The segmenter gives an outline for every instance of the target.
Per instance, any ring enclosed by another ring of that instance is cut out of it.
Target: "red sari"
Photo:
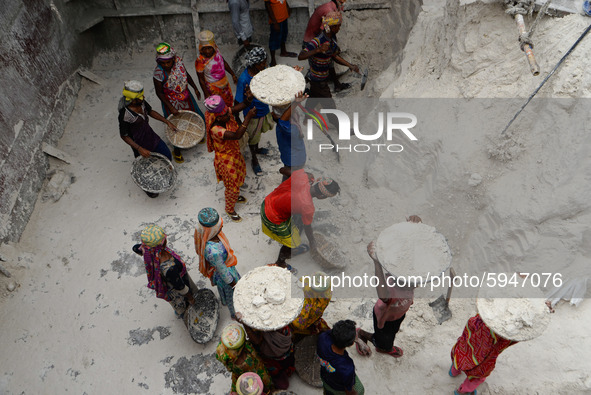
[[[498,356],[508,347],[517,343],[503,338],[491,330],[477,313],[477,315],[469,319],[462,334],[458,339],[451,352],[453,366],[456,370],[463,371],[467,376],[467,380],[477,380],[482,381],[491,374],[494,369]]]

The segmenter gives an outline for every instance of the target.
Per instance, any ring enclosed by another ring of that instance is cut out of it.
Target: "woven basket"
[[[321,388],[323,387],[320,375],[321,366],[316,352],[318,335],[305,336],[306,337],[296,344],[295,349],[295,369],[301,379],[308,384],[314,387]]]
[[[131,171],[132,178],[138,187],[147,192],[154,193],[161,193],[170,190],[176,182],[177,174],[173,164],[162,154],[152,152],[150,157],[139,156],[134,160]]]
[[[322,234],[314,232],[314,237],[316,241],[317,249],[312,252],[312,257],[319,265],[325,269],[342,269],[346,267],[348,263],[346,259],[334,244],[331,242]]]
[[[174,146],[185,149],[193,147],[201,141],[205,135],[205,124],[202,118],[197,114],[193,112],[181,109],[177,115],[170,114],[168,118],[177,128],[179,131],[175,132],[169,127],[167,127],[166,134],[167,138]]]

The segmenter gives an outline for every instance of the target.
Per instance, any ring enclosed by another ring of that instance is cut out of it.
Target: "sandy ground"
[[[19,244],[2,245],[0,253],[13,278],[0,277],[0,328],[2,348],[0,394],[188,393],[225,394],[230,386],[229,375],[213,356],[217,341],[204,345],[195,344],[170,307],[147,288],[143,262],[130,250],[145,225],[156,222],[167,231],[170,245],[186,259],[190,274],[200,287],[210,287],[198,271],[192,236],[198,210],[209,205],[223,212],[223,187],[214,180],[213,157],[202,144],[184,152],[185,163],[177,166],[178,182],[173,190],[151,200],[134,183],[129,173],[133,157],[129,148],[118,136],[116,107],[124,79],[140,79],[146,86],[146,98],[158,111],[160,107],[150,82],[154,63],[151,53],[100,56],[92,71],[103,79],[101,86],[84,80],[77,104],[58,147],[76,158],[71,165],[52,159],[51,167],[71,175],[74,181],[58,201],[40,199]],[[493,135],[510,115],[504,114],[497,124],[475,128],[467,141],[464,132],[421,137],[421,145],[397,162],[389,184],[382,176],[365,171],[373,166],[387,166],[381,157],[356,168],[357,159],[344,156],[339,164],[333,158],[310,152],[309,168],[337,179],[345,189],[337,199],[318,202],[317,227],[335,240],[341,236],[350,274],[370,271],[372,267],[364,248],[384,227],[411,214],[419,214],[425,222],[436,226],[447,238],[453,252],[456,271],[467,270],[474,261],[479,269],[493,264],[516,270],[515,263],[548,259],[570,263],[586,253],[581,246],[581,233],[589,226],[589,149],[584,128],[560,133],[537,128],[525,136],[512,133],[506,141]],[[428,2],[410,41],[400,79],[386,71],[370,92],[392,83],[383,94],[388,97],[464,97],[526,97],[539,82],[528,77],[522,52],[513,53],[514,27],[497,5],[473,5],[458,9],[457,30],[439,35],[446,18]],[[586,326],[591,320],[591,305],[585,300],[577,308],[561,301],[546,332],[540,338],[511,347],[500,356],[497,367],[478,392],[484,394],[554,394],[591,393],[591,360],[587,355],[591,342]],[[377,354],[367,359],[350,350],[367,394],[450,394],[462,381],[448,376],[450,349],[475,309],[474,298],[451,299],[453,318],[439,326],[426,299],[418,298],[408,313],[395,343],[406,351],[401,360]],[[244,193],[250,202],[236,208],[245,220],[235,225],[226,216],[224,230],[238,256],[240,273],[275,260],[279,246],[260,232],[259,207],[262,198],[279,184],[281,165],[273,131],[263,136],[262,146],[271,147],[271,155],[261,159],[265,177],[257,177],[248,169]],[[562,45],[539,46],[542,67],[547,73],[590,20],[575,16],[561,20],[547,19],[539,29],[542,37],[562,37]],[[545,94],[570,97],[588,96],[587,43],[568,62]],[[355,299],[335,298],[324,314],[330,324],[345,318],[353,319],[366,330],[372,330],[371,311],[376,296]],[[437,59],[434,36],[457,43],[453,34],[464,35],[463,45],[454,45]],[[294,376],[289,389],[299,394],[321,394]],[[492,79],[468,72],[467,57],[483,64],[482,72],[496,73]],[[313,273],[318,267],[302,257],[293,259],[301,274]],[[467,187],[472,172],[481,174],[484,181],[476,187]],[[501,84],[501,76],[514,69],[517,62],[524,68]],[[228,310],[222,307],[218,331],[230,321]],[[164,125],[151,119],[152,127],[163,137]],[[491,26],[473,29],[481,16]],[[18,287],[12,293],[5,289],[11,281]],[[506,52],[513,63],[504,61],[498,54]],[[184,60],[191,71],[193,58]],[[562,110],[573,113],[576,105]],[[222,48],[224,55],[236,49]],[[495,34],[482,35],[485,28]],[[496,62],[489,62],[495,50]],[[539,191],[532,199],[532,187]]]

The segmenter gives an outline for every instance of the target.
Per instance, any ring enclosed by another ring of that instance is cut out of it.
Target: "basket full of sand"
[[[506,339],[516,341],[526,341],[540,336],[549,324],[550,318],[550,312],[545,302],[545,297],[540,289],[532,287],[528,281],[517,277],[517,283],[495,288],[485,287],[480,290],[477,300],[477,309],[482,319],[489,328]],[[507,274],[507,278],[511,278],[511,274]]]
[[[252,93],[257,99],[266,104],[273,106],[282,106],[290,104],[294,99],[296,94],[305,90],[306,83],[303,74],[292,67],[284,65],[279,65],[265,69],[253,77],[250,84],[250,89]]]
[[[250,271],[238,281],[234,291],[234,309],[242,314],[242,322],[252,328],[264,331],[271,331],[279,329],[291,323],[300,314],[304,301],[303,290],[296,285],[290,272],[286,269],[275,266],[261,266]]]
[[[380,262],[391,275],[398,277],[421,277],[424,283],[428,282],[432,276],[438,276],[445,272],[451,265],[452,257],[450,249],[443,235],[436,231],[434,227],[422,223],[402,222],[390,226],[380,233],[376,245],[376,253]]]

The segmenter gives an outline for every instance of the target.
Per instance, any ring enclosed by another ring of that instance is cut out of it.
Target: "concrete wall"
[[[2,94],[0,100],[0,240],[18,240],[32,211],[47,168],[47,160],[41,149],[42,142],[56,143],[62,134],[66,122],[73,108],[80,81],[75,72],[84,59],[90,60],[93,49],[91,41],[76,34],[68,22],[74,15],[75,6],[59,0],[28,0],[24,1],[4,1],[0,18],[3,47],[0,53],[0,72],[2,76]]]
[[[136,0],[118,0],[120,10],[131,10],[135,8],[139,12],[149,13],[153,11],[175,12],[175,14],[126,17],[107,17],[100,23],[88,30],[96,37],[96,44],[101,50],[124,49],[152,50],[154,42],[165,41],[170,42],[176,49],[189,49],[195,56],[195,38],[190,0],[172,1],[154,1],[155,6],[149,5],[138,6]],[[225,1],[215,0],[198,0],[197,5],[200,30],[211,30],[215,35],[217,44],[236,43],[236,38],[232,29],[231,18]],[[251,19],[254,29],[253,42],[267,45],[269,32],[268,19],[263,0],[251,0]],[[289,42],[294,44],[301,42],[308,19],[308,9],[294,6],[289,22],[290,31]],[[90,10],[89,14],[98,10],[114,10],[112,1],[95,0],[94,5],[94,11]]]

